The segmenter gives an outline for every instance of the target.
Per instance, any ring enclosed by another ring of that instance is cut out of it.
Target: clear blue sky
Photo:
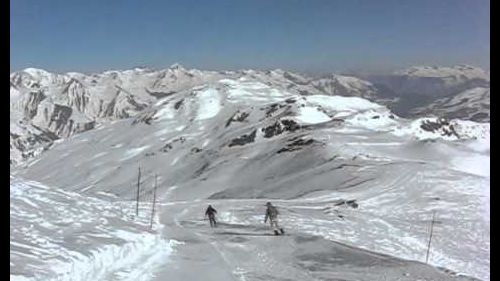
[[[198,0],[175,0],[11,0],[10,54],[12,71],[30,67],[36,67],[58,72],[69,71],[99,71],[109,69],[123,69],[141,65],[157,68],[166,67],[175,62],[201,69],[281,68],[303,72],[356,71],[384,71],[414,65],[438,65],[471,64],[489,69],[490,49],[490,4],[488,0],[304,0]]]

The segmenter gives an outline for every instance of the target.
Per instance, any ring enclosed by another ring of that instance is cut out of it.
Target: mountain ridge
[[[50,147],[54,135],[61,139],[93,128],[99,124],[132,117],[163,98],[204,85],[225,79],[244,79],[258,81],[280,91],[285,91],[304,96],[320,94],[361,97],[387,106],[400,116],[416,118],[434,114],[438,117],[448,117],[468,119],[484,122],[489,122],[489,95],[472,96],[477,92],[468,93],[468,97],[474,101],[472,109],[463,109],[466,103],[451,108],[444,103],[440,95],[427,103],[412,106],[404,111],[398,109],[406,100],[398,102],[401,97],[387,99],[383,90],[374,82],[350,76],[332,74],[321,78],[312,78],[280,69],[263,71],[253,70],[225,71],[207,71],[185,68],[178,63],[166,69],[158,70],[138,68],[123,71],[111,70],[88,75],[76,72],[71,72],[63,74],[51,73],[42,69],[30,68],[10,74],[11,120],[11,131],[17,131],[15,141],[11,137],[11,150],[19,150],[12,154],[18,155],[11,162],[18,163]],[[444,68],[450,71],[464,71],[481,72],[476,68],[463,66],[458,68]],[[443,68],[415,67],[420,71],[438,71]]]

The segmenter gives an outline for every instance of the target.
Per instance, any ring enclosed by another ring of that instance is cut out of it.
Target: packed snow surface
[[[165,263],[173,249],[170,241],[165,239],[158,233],[161,229],[158,223],[154,223],[154,229],[150,229],[148,217],[136,217],[131,205],[118,202],[112,202],[102,199],[84,197],[78,194],[48,187],[35,182],[11,178],[10,195],[10,244],[11,280],[150,280],[161,265]]]

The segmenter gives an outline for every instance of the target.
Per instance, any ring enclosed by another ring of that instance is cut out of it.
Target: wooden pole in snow
[[[157,181],[157,175],[155,175],[155,182],[153,195],[153,199],[152,210],[151,217],[150,228],[152,228],[153,224],[154,217],[155,205],[156,197]]]
[[[429,239],[427,252],[426,257],[426,263],[428,263],[429,254],[430,250],[431,243],[433,232],[433,227],[435,220],[436,211],[433,211],[433,215],[431,225],[430,234]]]
[[[139,214],[139,200],[140,188],[140,184],[141,170],[139,166],[138,179],[137,184],[137,188],[136,205],[136,216],[140,215]]]

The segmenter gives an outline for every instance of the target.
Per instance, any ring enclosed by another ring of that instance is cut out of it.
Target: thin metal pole
[[[139,166],[138,179],[137,184],[137,188],[136,205],[136,216],[140,215],[139,214],[139,200],[140,188],[140,184],[141,170]]]
[[[151,216],[150,228],[152,228],[153,224],[154,215],[155,207],[156,197],[157,181],[157,176],[155,173],[155,181],[153,197],[152,211]]]
[[[433,227],[435,220],[436,211],[433,211],[433,216],[431,224],[431,228],[430,233],[428,245],[426,257],[426,263],[428,263],[429,254],[430,250],[431,243],[433,232]]]

